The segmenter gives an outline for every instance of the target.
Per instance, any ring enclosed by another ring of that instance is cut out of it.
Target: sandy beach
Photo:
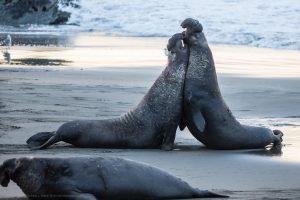
[[[300,51],[279,50],[250,47],[222,45],[211,45],[217,69],[219,82],[223,96],[234,114],[242,123],[263,126],[284,131],[284,138],[282,152],[272,152],[267,149],[228,151],[209,150],[192,137],[188,130],[177,131],[175,150],[169,152],[158,150],[100,149],[83,149],[75,148],[64,143],[60,143],[47,150],[28,150],[25,140],[36,132],[56,130],[62,123],[77,119],[101,119],[117,117],[136,105],[166,65],[166,57],[163,52],[168,38],[110,37],[91,33],[66,37],[41,35],[40,38],[49,38],[47,47],[43,45],[43,40],[36,39],[37,36],[12,35],[13,41],[19,44],[10,48],[11,64],[6,64],[6,60],[0,54],[0,163],[9,158],[29,156],[46,157],[95,156],[116,156],[146,163],[160,168],[183,179],[195,187],[210,190],[228,195],[233,199],[300,199],[300,193],[300,67]],[[25,196],[15,183],[10,183],[8,188],[0,187],[0,199],[19,197]],[[30,46],[24,45],[34,42],[39,46]]]

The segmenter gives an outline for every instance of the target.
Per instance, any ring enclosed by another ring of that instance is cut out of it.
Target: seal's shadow
[[[263,149],[255,149],[237,150],[217,150],[206,148],[205,146],[201,145],[175,145],[174,148],[175,151],[212,151],[216,152],[219,151],[223,153],[224,152],[232,152],[236,153],[252,155],[267,156],[280,156],[283,154],[282,147],[283,147],[282,145],[274,146],[270,145]]]
[[[249,150],[243,153],[249,154],[265,156],[282,156],[283,152],[282,149],[282,145],[277,145],[279,146],[268,146],[264,149],[259,149]]]

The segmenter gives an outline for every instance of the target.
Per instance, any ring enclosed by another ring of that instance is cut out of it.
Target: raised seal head
[[[187,61],[188,59],[188,49],[185,45],[183,41],[184,37],[183,33],[176,33],[178,34],[174,34],[168,41],[167,47],[166,51],[167,50],[168,61],[171,62],[178,62]]]
[[[181,24],[181,27],[185,29],[186,29],[183,33],[184,37],[183,39],[185,43],[189,45],[190,47],[195,46],[200,46],[207,45],[207,41],[202,31],[203,31],[203,27],[199,21],[195,19],[190,18],[186,18]]]

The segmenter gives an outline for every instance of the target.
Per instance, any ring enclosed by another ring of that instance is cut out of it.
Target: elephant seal
[[[42,199],[63,198],[81,200],[90,200],[105,199],[109,200],[134,199],[139,200],[148,199],[169,199],[190,198],[213,197],[228,197],[213,193],[209,191],[203,191],[193,188],[188,184],[180,179],[151,166],[131,161],[118,158],[100,157],[83,157],[81,158],[76,157],[72,158],[23,158],[6,160],[0,167],[0,181],[2,186],[6,187],[9,183],[10,179],[16,183],[30,199]]]
[[[26,141],[30,147],[40,149],[48,147],[56,142],[63,141],[78,147],[119,148],[156,148],[160,147],[166,150],[171,150],[173,147],[177,127],[181,118],[183,97],[183,88],[186,69],[188,61],[188,52],[182,43],[183,35],[179,33],[174,35],[169,39],[167,47],[169,53],[168,58],[168,65],[138,105],[134,109],[120,117],[115,119],[97,120],[84,120],[68,122],[64,124],[55,132],[43,132],[35,134]]]
[[[184,40],[188,47],[190,56],[189,57],[188,69],[186,73],[184,92],[184,108],[183,121],[179,128],[183,129],[186,124],[191,133],[201,142],[209,148],[218,149],[246,149],[263,148],[272,143],[274,147],[282,146],[281,145],[283,133],[277,129],[273,131],[266,128],[242,125],[235,118],[223,99],[218,84],[217,77],[212,53],[202,30],[202,25],[196,20],[189,18],[182,22],[181,26],[187,30],[184,33]]]

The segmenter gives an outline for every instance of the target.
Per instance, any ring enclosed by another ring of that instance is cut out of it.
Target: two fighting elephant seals
[[[171,150],[173,146],[177,127],[180,121],[181,115],[183,115],[180,126],[182,130],[186,124],[193,136],[208,147],[216,149],[246,149],[263,148],[272,143],[274,147],[281,146],[283,133],[277,129],[273,131],[266,128],[242,125],[235,118],[223,99],[219,88],[217,78],[213,57],[202,30],[202,25],[196,20],[190,18],[182,21],[182,27],[187,29],[184,33],[184,38],[182,34],[176,34],[170,39],[167,47],[169,52],[168,59],[168,65],[136,108],[117,119],[99,120],[88,120],[74,121],[63,124],[56,132],[45,132],[39,133],[29,138],[27,142],[31,147],[38,148],[45,148],[57,142],[62,141],[72,144],[79,147],[90,147],[131,148],[156,148],[161,147],[162,149]],[[182,38],[185,42],[185,46],[182,45]]]
[[[272,143],[274,147],[280,147],[281,145],[283,133],[277,129],[273,131],[266,128],[242,125],[235,118],[222,97],[218,84],[216,72],[212,53],[209,47],[206,39],[204,35],[202,25],[196,20],[189,18],[182,22],[182,27],[187,29],[184,33],[184,40],[188,47],[190,56],[189,57],[188,69],[186,73],[184,93],[184,113],[183,122],[180,126],[182,130],[186,125],[195,138],[210,148],[219,149],[248,149],[263,148]]]
[[[87,120],[73,121],[65,123],[56,132],[44,132],[38,133],[29,138],[27,141],[30,147],[39,149],[46,148],[55,143],[62,141],[66,142],[78,147],[101,148],[161,148],[165,150],[170,150],[173,148],[176,132],[182,113],[183,89],[185,74],[188,61],[188,51],[182,44],[183,35],[181,33],[173,35],[169,40],[167,47],[169,53],[168,58],[168,65],[138,105],[132,110],[119,118],[103,120]]]
[[[156,168],[131,161],[118,158],[81,158],[23,158],[6,160],[0,167],[0,182],[2,186],[6,187],[10,180],[14,181],[30,199],[61,199],[84,200],[95,200],[99,199],[108,200],[123,200],[128,199],[133,200],[166,199],[199,198],[206,197],[210,198],[215,197],[227,197],[207,191],[203,191],[193,188],[188,184],[180,179]]]

